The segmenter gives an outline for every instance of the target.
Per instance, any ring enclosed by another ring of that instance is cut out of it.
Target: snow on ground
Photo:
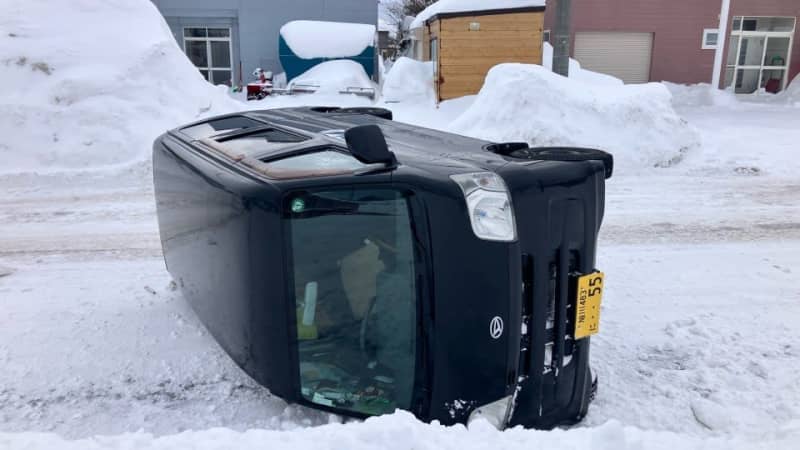
[[[150,2],[115,0],[104,1],[78,0],[59,5],[47,0],[31,0],[22,2],[3,2],[0,18],[0,96],[3,106],[0,110],[0,134],[4,135],[0,148],[0,173],[27,170],[40,172],[117,166],[148,160],[151,140],[167,128],[206,115],[223,113],[235,108],[223,89],[210,86],[191,65],[186,64],[186,59],[160,14]],[[137,31],[120,33],[122,23],[126,30]]]
[[[337,58],[358,56],[368,47],[374,45],[376,29],[375,25],[336,22],[301,20],[286,23],[280,30],[280,34],[285,40],[287,44],[299,57],[307,59],[322,58]]]
[[[601,236],[599,266],[609,274],[601,334],[594,339],[592,360],[601,380],[599,395],[584,423],[568,431],[544,432],[514,430],[499,434],[482,426],[445,428],[417,423],[405,414],[338,426],[339,418],[283,403],[243,375],[215,344],[177,292],[173,291],[161,260],[151,191],[147,179],[102,175],[0,176],[0,223],[0,265],[16,269],[0,281],[0,366],[0,448],[101,448],[250,447],[270,445],[323,448],[358,448],[377,441],[396,448],[513,448],[520,447],[587,448],[788,448],[800,435],[800,392],[794,382],[800,367],[800,348],[790,339],[793,322],[800,314],[797,274],[800,269],[800,185],[791,173],[780,170],[782,155],[800,139],[800,128],[792,128],[784,107],[745,108],[729,111],[720,107],[690,108],[679,111],[702,132],[704,145],[697,153],[715,155],[727,150],[741,158],[726,168],[699,158],[644,175],[619,175],[609,181],[606,221]],[[761,173],[742,176],[729,168],[747,161],[748,154],[760,161]],[[769,144],[750,154],[748,142],[770,135]],[[733,129],[739,133],[726,149],[716,147]],[[762,131],[768,123],[781,123],[784,128]],[[115,436],[77,441],[99,434]]]
[[[587,84],[557,75],[540,66],[521,64],[501,64],[491,69],[481,90],[472,106],[448,127],[451,131],[493,141],[513,140],[529,142],[534,146],[568,145],[599,148],[615,154],[615,167],[623,172],[675,164],[699,145],[699,138],[695,130],[673,111],[670,92],[662,84],[628,85],[620,86]]]
[[[161,256],[149,170],[143,163],[128,169],[60,170],[83,156],[102,159],[105,148],[114,149],[109,165],[147,156],[152,138],[165,129],[211,112],[197,106],[214,98],[214,108],[229,101],[204,84],[192,94],[169,92],[178,78],[194,86],[186,58],[174,60],[149,2],[82,0],[49,12],[54,17],[94,22],[102,36],[120,22],[119,9],[127,24],[147,16],[149,34],[116,49],[161,47],[169,69],[142,88],[144,74],[134,74],[131,90],[109,90],[133,62],[106,54],[107,39],[91,39],[72,26],[48,19],[69,45],[45,40],[43,1],[13,5],[0,21],[15,36],[0,42],[4,63],[0,62],[0,99],[23,125],[17,130],[5,125],[15,155],[29,151],[38,157],[10,159],[4,148],[0,188],[0,448],[50,449],[55,448],[386,448],[727,449],[793,449],[800,438],[800,347],[792,337],[800,312],[800,186],[796,154],[800,125],[796,106],[767,97],[740,98],[701,91],[702,87],[658,87],[597,88],[537,72],[536,78],[560,95],[538,92],[535,84],[498,103],[483,95],[444,102],[437,107],[425,102],[375,103],[361,97],[326,94],[269,97],[263,101],[233,104],[233,108],[250,109],[307,105],[387,106],[398,120],[448,130],[482,110],[502,117],[510,107],[526,113],[506,118],[518,124],[497,139],[518,139],[520,133],[554,128],[540,117],[566,113],[581,138],[593,145],[613,141],[631,147],[674,143],[679,139],[639,116],[665,120],[680,131],[684,119],[696,132],[696,147],[671,167],[622,169],[608,182],[606,216],[601,235],[598,266],[608,274],[600,334],[593,339],[592,362],[600,377],[600,390],[585,422],[570,429],[547,432],[517,429],[499,432],[480,422],[468,428],[422,424],[404,412],[359,423],[284,403],[250,380],[223,353],[170,282]],[[69,108],[51,105],[49,96],[33,92],[29,98],[7,88],[8,82],[21,83],[21,69],[39,81],[51,79],[33,65],[45,60],[54,77],[61,71],[81,74],[71,96],[82,99]],[[24,125],[39,117],[61,115],[46,128],[71,145],[38,147],[41,138]],[[84,68],[111,64],[117,71],[112,78],[93,78],[69,63],[69,54],[80,56]],[[116,133],[121,128],[131,139],[87,150],[79,142]],[[615,152],[623,167],[652,152],[635,155],[626,147]],[[629,109],[603,109],[608,97],[631,98]],[[131,111],[139,111],[104,121],[97,111]],[[504,123],[487,125],[483,117],[471,127],[484,133]],[[18,68],[14,61],[23,48],[31,63]],[[531,71],[526,68],[506,81],[512,85]],[[578,92],[591,92],[595,101],[580,100]],[[40,160],[50,154],[63,165]],[[18,47],[6,42],[28,36]],[[492,89],[509,87],[494,79]],[[182,104],[173,96],[191,95]]]
[[[316,93],[323,94],[337,94],[350,88],[369,89],[376,89],[375,85],[366,73],[362,65],[354,61],[343,59],[324,62],[313,67],[289,81],[288,87],[289,89],[306,86],[316,87]]]
[[[791,104],[797,107],[800,107],[800,75],[797,75],[791,82],[783,93],[780,94],[781,99],[783,99],[786,103]]]

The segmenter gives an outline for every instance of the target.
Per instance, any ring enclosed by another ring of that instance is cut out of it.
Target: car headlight
[[[499,430],[503,430],[507,424],[513,410],[514,396],[508,396],[499,400],[479,407],[472,411],[467,422],[468,427],[474,421],[478,419],[485,419],[492,425]]]
[[[466,174],[452,175],[451,179],[456,182],[464,193],[473,230],[476,236],[484,240],[510,242],[516,240],[516,226],[509,193],[506,186],[501,177],[491,172],[481,172]]]

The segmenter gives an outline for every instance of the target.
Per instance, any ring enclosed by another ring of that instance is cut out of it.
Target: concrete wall
[[[280,26],[290,21],[302,19],[377,24],[377,0],[170,0],[152,0],[165,17],[179,44],[183,45],[182,32],[184,26],[230,26],[232,30],[232,38],[234,73],[234,81],[239,79],[238,67],[241,61],[244,82],[250,81],[252,71],[258,67],[278,73],[283,71],[278,56],[278,39]]]
[[[654,33],[653,53],[650,76],[650,81],[668,81],[680,83],[708,83],[712,81],[713,64],[715,49],[701,49],[703,28],[718,28],[722,0],[572,0],[571,54],[574,54],[574,33],[586,31],[621,31]],[[728,28],[729,32],[733,16],[796,16],[800,22],[800,0],[732,0]],[[793,47],[789,81],[800,72],[800,35],[796,29]],[[558,0],[548,0],[544,29],[553,29]],[[719,40],[727,47],[728,36]]]

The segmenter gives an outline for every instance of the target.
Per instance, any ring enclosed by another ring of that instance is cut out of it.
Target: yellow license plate
[[[578,277],[577,290],[575,325],[575,340],[582,339],[598,333],[599,327],[600,310],[604,285],[604,275],[601,271]]]

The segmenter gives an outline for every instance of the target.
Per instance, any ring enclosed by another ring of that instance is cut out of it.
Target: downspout
[[[715,54],[712,77],[712,87],[719,89],[720,87],[720,80],[722,69],[723,55],[727,41],[728,43],[727,31],[730,7],[730,0],[722,0],[720,13],[719,17],[718,38]]]

